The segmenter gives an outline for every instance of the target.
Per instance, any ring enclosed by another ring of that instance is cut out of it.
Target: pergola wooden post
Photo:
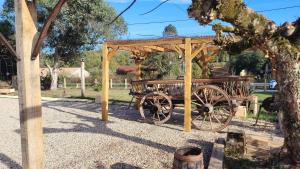
[[[142,79],[141,76],[141,69],[142,61],[140,60],[135,60],[135,70],[136,68],[135,73],[135,80],[141,80]]]
[[[16,24],[16,49],[17,56],[21,59],[17,63],[18,85],[20,119],[21,137],[22,159],[22,165],[24,169],[42,169],[44,165],[43,160],[43,139],[42,122],[41,99],[40,81],[39,58],[32,60],[31,57],[33,46],[37,39],[37,27],[36,23],[37,19],[36,5],[36,1],[20,0],[15,0]]]
[[[108,96],[109,88],[109,65],[108,48],[106,43],[103,43],[102,48],[102,53],[103,57],[102,64],[102,120],[104,121],[108,121],[108,104],[109,94]]]
[[[191,84],[192,86],[191,82],[192,76],[191,78],[192,70],[192,51],[191,42],[191,38],[186,38],[185,41],[185,62],[185,66],[184,85],[184,125],[184,131],[189,132],[191,131]]]

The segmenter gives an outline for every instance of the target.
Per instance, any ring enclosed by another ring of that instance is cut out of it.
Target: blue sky
[[[195,20],[173,22],[153,24],[140,24],[130,25],[136,23],[140,23],[162,21],[187,20],[188,18],[186,10],[191,2],[191,0],[171,0],[163,5],[158,9],[151,13],[146,15],[139,15],[148,11],[160,3],[163,0],[137,0],[133,7],[123,15],[123,16],[128,24],[128,34],[122,38],[126,39],[151,38],[155,36],[162,36],[162,32],[165,26],[169,24],[176,25],[179,35],[184,36],[189,36],[210,35],[214,34],[214,33],[209,26],[200,26]],[[258,11],[263,10],[286,7],[300,5],[300,0],[245,0],[245,3],[250,7]],[[293,21],[300,17],[300,8],[291,8],[291,9],[272,11],[263,13],[270,19],[275,21],[277,24],[281,24],[286,21]],[[106,0],[119,12],[126,8],[130,4],[131,0]],[[1,7],[4,0],[0,0]]]

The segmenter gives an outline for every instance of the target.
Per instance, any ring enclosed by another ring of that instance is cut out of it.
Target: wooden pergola
[[[182,56],[184,60],[185,65],[184,82],[184,98],[185,102],[184,107],[184,131],[189,132],[191,131],[191,100],[192,62],[193,58],[197,57],[197,60],[201,61],[203,65],[203,76],[207,78],[208,68],[208,63],[212,58],[218,51],[218,47],[211,45],[213,38],[212,36],[204,36],[200,37],[187,37],[165,38],[160,39],[138,40],[127,40],[107,41],[103,43],[102,50],[103,55],[102,66],[102,121],[108,121],[109,83],[109,63],[111,58],[115,55],[118,50],[125,50],[131,52],[135,61],[136,73],[136,80],[141,80],[141,66],[142,62],[146,57],[150,57],[149,54],[157,52],[175,52]]]

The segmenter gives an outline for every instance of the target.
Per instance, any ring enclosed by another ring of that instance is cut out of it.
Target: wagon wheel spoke
[[[161,114],[166,118],[168,117],[164,114],[163,109]]]
[[[196,96],[197,99],[204,105],[205,104],[203,100],[194,92],[194,94],[193,92],[194,96]]]
[[[223,96],[222,96],[219,98],[214,102],[211,104],[214,106],[221,101],[223,100],[221,99],[225,97]]]
[[[207,117],[206,115],[201,122],[199,127],[201,127],[206,119]]]
[[[210,122],[211,130],[213,130],[213,126],[211,116],[209,113],[209,118]]]
[[[157,113],[158,121],[161,121],[159,113],[157,111],[156,115]]]
[[[202,105],[196,102],[194,102],[192,101],[191,103],[198,106],[202,106]]]
[[[168,100],[165,98],[164,99],[161,103],[162,104],[166,101]]]
[[[212,117],[216,119],[219,124],[222,124],[220,120],[219,119],[214,116],[216,115],[212,115]]]

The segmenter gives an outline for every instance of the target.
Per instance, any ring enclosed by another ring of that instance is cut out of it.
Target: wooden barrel
[[[202,150],[201,149],[197,147],[188,146],[186,147],[182,147],[177,149],[174,155],[173,168],[174,169],[204,169],[203,156]]]

